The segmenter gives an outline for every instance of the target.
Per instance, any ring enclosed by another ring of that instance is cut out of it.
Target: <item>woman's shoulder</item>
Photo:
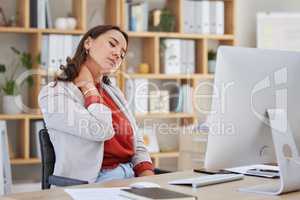
[[[103,82],[103,86],[108,89],[114,91],[112,92],[122,93],[121,89],[116,85],[112,84],[113,83],[108,84],[104,84]]]
[[[62,81],[54,81],[50,82],[42,88],[39,94],[40,98],[42,96],[53,94],[63,94],[74,93],[75,90],[79,90],[78,89],[72,82]]]

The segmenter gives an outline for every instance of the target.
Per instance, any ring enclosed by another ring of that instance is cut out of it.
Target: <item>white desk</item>
[[[245,177],[245,179],[240,181],[231,182],[203,187],[195,189],[187,186],[175,186],[166,184],[168,181],[173,180],[180,178],[186,178],[191,177],[194,175],[200,175],[199,173],[195,173],[191,171],[187,171],[183,172],[179,172],[166,174],[147,177],[136,178],[118,181],[112,181],[102,184],[95,184],[76,186],[71,188],[83,188],[112,187],[127,186],[131,183],[141,181],[149,181],[157,183],[161,185],[162,187],[189,194],[197,196],[199,200],[203,199],[208,200],[226,199],[231,200],[267,200],[271,199],[290,200],[300,200],[300,191],[291,193],[285,195],[277,196],[270,196],[239,192],[236,190],[240,187],[250,186],[260,184],[274,182],[280,179],[267,179],[252,177]],[[6,197],[0,198],[0,200],[43,200],[47,199],[54,200],[72,200],[70,196],[69,196],[64,192],[63,188],[54,188],[54,189],[37,192],[23,193],[12,195]]]

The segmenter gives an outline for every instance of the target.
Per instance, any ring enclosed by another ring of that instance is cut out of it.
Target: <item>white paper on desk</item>
[[[228,168],[224,170],[229,171],[237,173],[246,174],[247,171],[251,169],[256,169],[271,170],[275,170],[279,171],[279,167],[278,166],[266,165],[260,164],[256,164],[258,165],[250,165],[237,167],[233,168]]]
[[[64,191],[71,196],[73,200],[127,200],[129,199],[121,196],[119,196],[121,189],[128,189],[128,187],[124,187],[120,188],[121,187],[118,187],[114,188],[89,188],[69,189],[65,189]]]

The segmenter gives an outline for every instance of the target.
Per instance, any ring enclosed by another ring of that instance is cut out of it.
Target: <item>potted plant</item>
[[[216,63],[216,53],[215,51],[211,49],[211,50],[208,51],[208,72],[211,73],[215,73]]]
[[[152,16],[154,12],[158,12],[159,18],[159,22],[158,24],[154,24],[154,19],[155,17],[150,18],[150,28],[149,26],[150,31],[168,32],[174,32],[175,30],[176,19],[174,15],[172,13],[168,8],[165,8],[161,10],[156,9],[152,11]]]
[[[0,88],[3,93],[3,104],[2,102],[3,113],[8,114],[17,114],[22,112],[22,107],[20,107],[22,101],[19,88],[20,90],[20,85],[17,85],[16,81],[17,77],[17,74],[21,68],[29,70],[32,69],[32,59],[30,54],[26,52],[21,52],[17,49],[15,47],[11,47],[12,52],[14,53],[14,57],[10,66],[9,65],[10,70],[10,74],[9,76],[7,72],[7,68],[4,64],[0,64],[0,72],[4,77],[4,82],[0,87],[2,88]],[[26,80],[27,84],[30,86],[34,85],[33,84],[33,80],[32,76],[29,76]]]

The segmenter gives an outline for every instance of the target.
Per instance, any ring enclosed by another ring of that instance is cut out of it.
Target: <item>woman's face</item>
[[[89,51],[88,66],[87,66],[93,75],[94,77],[98,77],[102,75],[109,74],[117,70],[121,64],[125,56],[127,47],[127,43],[122,33],[117,30],[110,30],[98,36],[96,39],[88,38],[85,42],[85,48]]]

